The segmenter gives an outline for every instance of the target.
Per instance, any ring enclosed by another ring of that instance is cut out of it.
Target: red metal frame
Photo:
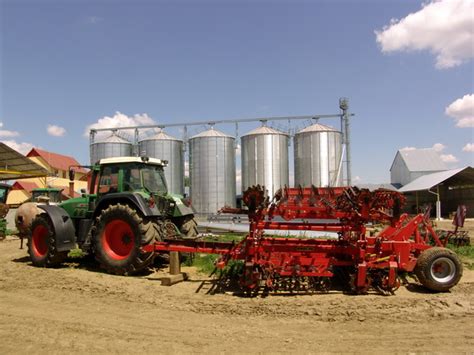
[[[405,198],[397,192],[380,189],[372,192],[366,189],[348,188],[286,188],[279,191],[271,202],[266,198],[262,187],[256,186],[246,191],[242,199],[248,207],[250,226],[249,234],[240,243],[210,242],[182,240],[169,240],[146,247],[146,251],[173,251],[222,254],[216,266],[223,269],[231,259],[245,261],[245,268],[240,284],[250,291],[262,285],[275,290],[283,278],[302,279],[317,283],[333,276],[337,268],[345,268],[350,276],[350,287],[354,292],[362,293],[373,287],[384,292],[392,292],[399,287],[398,272],[413,272],[419,253],[435,245],[444,246],[423,214],[410,218],[405,214],[398,214]],[[338,239],[322,239],[276,238],[264,236],[264,229],[321,231],[338,232]],[[369,235],[365,226],[369,223],[383,223],[388,225],[385,229],[374,235]],[[317,221],[322,219],[331,219],[333,223]],[[281,217],[278,221],[274,217]]]

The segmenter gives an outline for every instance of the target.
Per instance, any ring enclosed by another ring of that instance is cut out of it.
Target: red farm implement
[[[374,191],[349,187],[331,188],[286,188],[278,191],[271,201],[265,195],[263,187],[258,186],[247,189],[242,199],[249,209],[241,212],[249,214],[250,233],[239,243],[201,241],[197,240],[167,240],[145,247],[146,251],[168,251],[212,253],[221,255],[216,264],[217,268],[224,269],[233,259],[243,263],[239,284],[247,293],[255,293],[263,287],[268,292],[281,291],[328,291],[335,276],[344,281],[351,292],[361,294],[373,289],[385,294],[392,294],[400,285],[400,275],[414,272],[423,286],[434,291],[446,291],[457,284],[462,275],[462,265],[455,253],[445,248],[446,239],[440,240],[427,217],[421,214],[411,218],[400,212],[405,197],[397,192],[381,189]],[[334,235],[333,237],[313,238],[276,238],[264,235],[264,230],[287,230],[316,231]],[[369,232],[366,226],[384,224],[385,228],[378,232]]]

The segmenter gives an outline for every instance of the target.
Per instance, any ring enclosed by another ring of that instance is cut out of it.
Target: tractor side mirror
[[[74,181],[75,179],[75,172],[71,167],[69,170],[69,179],[70,181]]]

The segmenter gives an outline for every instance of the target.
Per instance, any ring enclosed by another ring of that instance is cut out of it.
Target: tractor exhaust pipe
[[[74,183],[75,173],[73,169],[71,167],[69,170],[69,194],[70,198],[74,198]]]

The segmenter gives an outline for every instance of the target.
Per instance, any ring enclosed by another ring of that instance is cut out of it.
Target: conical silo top
[[[255,135],[284,135],[288,136],[288,134],[272,128],[265,126],[261,126],[243,135],[242,136],[242,137],[246,136]]]
[[[166,140],[179,141],[183,141],[181,140],[170,135],[169,135],[162,130],[159,131],[159,132],[152,136],[141,140],[141,141],[156,140]]]
[[[113,134],[106,138],[99,140],[93,143],[115,143],[132,144],[129,141],[121,137],[114,133]]]
[[[222,137],[235,139],[235,138],[220,131],[216,130],[213,128],[209,129],[191,137],[190,139],[208,137]]]
[[[297,134],[301,133],[316,132],[338,132],[335,128],[325,125],[317,123],[314,124],[309,126],[297,132]]]

